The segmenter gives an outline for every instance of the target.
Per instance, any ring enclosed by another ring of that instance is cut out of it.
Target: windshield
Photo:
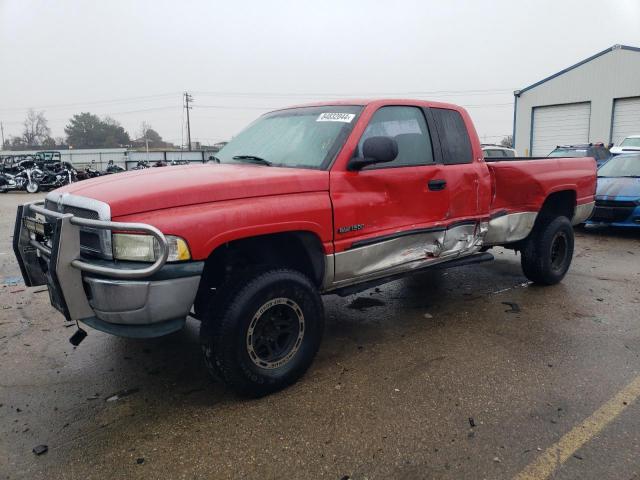
[[[640,137],[629,137],[624,139],[622,143],[619,145],[622,147],[640,147]]]
[[[578,149],[560,148],[556,148],[547,156],[552,157],[584,157],[588,156],[586,149]]]
[[[640,177],[640,155],[634,155],[620,155],[613,158],[603,165],[598,171],[598,177]]]
[[[235,137],[215,155],[221,163],[252,163],[280,167],[323,169],[327,168],[346,140],[354,125],[359,114],[362,110],[361,106],[341,106],[304,107],[289,109],[270,113],[261,117]]]

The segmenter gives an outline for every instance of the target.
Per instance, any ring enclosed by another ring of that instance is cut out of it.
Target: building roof
[[[514,95],[517,96],[544,83],[557,77],[582,65],[591,61],[603,55],[618,49],[623,50],[628,50],[638,52],[640,52],[640,48],[629,46],[616,44],[598,53],[571,66],[560,71],[537,82],[522,89],[514,91]]]

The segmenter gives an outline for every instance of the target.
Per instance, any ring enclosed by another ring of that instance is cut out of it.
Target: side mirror
[[[394,138],[383,136],[375,136],[365,140],[362,149],[362,156],[352,158],[348,165],[348,170],[352,171],[356,171],[373,164],[391,162],[398,156],[398,144]]]

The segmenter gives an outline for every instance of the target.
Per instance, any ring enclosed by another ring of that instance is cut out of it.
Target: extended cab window
[[[266,114],[259,118],[236,136],[215,155],[221,163],[257,163],[279,167],[324,169],[329,165],[346,140],[353,127],[362,108],[361,106],[339,105],[337,106],[305,107],[287,109]]]
[[[381,107],[374,114],[360,140],[357,151],[361,152],[364,141],[369,137],[378,136],[387,136],[395,139],[398,145],[398,155],[394,161],[369,168],[385,168],[397,166],[426,165],[434,162],[431,139],[425,118],[421,109],[415,107],[395,106]]]
[[[465,123],[460,113],[454,110],[435,108],[431,109],[439,136],[443,159],[443,163],[448,164],[472,163],[472,148]]]

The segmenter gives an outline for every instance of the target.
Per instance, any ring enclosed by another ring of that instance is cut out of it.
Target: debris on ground
[[[497,463],[501,463],[501,459],[499,457],[495,457],[494,456],[493,461]]]
[[[505,312],[510,313],[518,313],[522,312],[518,304],[514,302],[509,302],[503,301],[501,303],[510,307],[510,309],[509,310],[505,310]]]
[[[348,306],[348,308],[362,310],[372,307],[384,306],[386,304],[378,299],[372,298],[362,297],[358,297],[352,301]]]
[[[43,444],[39,445],[38,445],[33,448],[33,453],[37,455],[41,455],[47,452],[48,450],[48,446]]]
[[[116,401],[127,396],[129,396],[138,392],[140,388],[133,388],[129,389],[126,389],[113,394],[110,396],[106,398],[106,402],[111,402]]]
[[[474,420],[473,417],[469,417],[468,420],[471,428],[474,428],[476,425]]]
[[[143,464],[145,460],[143,457],[140,457],[136,459],[136,463],[139,464]]]
[[[433,317],[434,316],[428,313],[426,313],[422,316],[426,319],[432,319]]]

